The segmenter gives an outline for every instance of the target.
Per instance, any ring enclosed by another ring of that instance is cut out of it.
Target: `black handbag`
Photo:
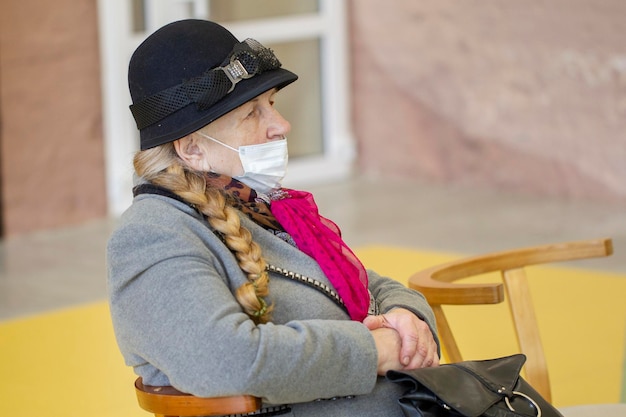
[[[403,371],[388,371],[386,377],[391,381],[407,387],[407,391],[400,397],[399,402],[403,413],[408,417],[451,417],[455,416],[476,417],[563,417],[560,412],[537,393],[520,375],[520,371],[526,359],[525,355],[518,354],[510,356],[487,360],[469,361],[447,364],[432,368],[425,368]]]

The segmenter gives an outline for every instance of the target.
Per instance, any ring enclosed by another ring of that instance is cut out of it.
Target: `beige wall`
[[[2,184],[2,216],[5,235],[10,236],[26,232],[75,224],[106,215],[106,203],[104,174],[96,0],[1,0],[0,5],[0,160]]]
[[[434,181],[493,187],[514,191],[581,198],[597,198],[626,201],[626,2],[618,0],[536,0],[521,2],[494,0],[395,0],[384,2],[373,0],[351,0],[351,23],[354,127],[359,146],[359,169],[370,175],[388,177],[411,177]]]

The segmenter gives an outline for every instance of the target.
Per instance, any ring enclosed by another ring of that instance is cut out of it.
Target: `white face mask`
[[[197,132],[202,136],[230,149],[238,153],[244,171],[243,175],[233,177],[258,192],[266,194],[273,190],[281,187],[281,183],[286,173],[288,159],[287,139],[277,140],[261,144],[241,146],[237,149],[221,142],[216,139],[201,132]]]

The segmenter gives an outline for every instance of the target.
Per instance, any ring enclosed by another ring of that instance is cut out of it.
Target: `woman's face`
[[[283,139],[290,130],[291,126],[274,107],[274,101],[277,90],[272,89],[247,102],[224,115],[201,129],[200,132],[236,149],[240,146],[265,143],[270,141]],[[230,176],[238,176],[243,174],[243,170],[238,153],[195,132],[177,142],[186,140],[196,146],[195,151],[201,153],[193,158],[185,158],[179,149],[181,145],[177,145],[177,152],[194,169],[202,171],[210,171]]]

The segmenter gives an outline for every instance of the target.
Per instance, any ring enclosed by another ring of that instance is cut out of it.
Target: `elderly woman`
[[[130,107],[140,132],[141,149],[134,157],[136,180],[133,204],[123,215],[108,244],[110,306],[117,339],[127,364],[150,385],[171,385],[181,391],[204,397],[248,394],[263,398],[264,406],[259,415],[274,413],[302,416],[402,416],[396,401],[402,388],[385,380],[384,373],[391,369],[410,369],[439,365],[438,344],[432,312],[422,295],[366,269],[342,240],[337,225],[319,215],[311,194],[280,187],[287,165],[287,138],[291,126],[274,107],[277,91],[298,79],[296,75],[284,69],[271,50],[250,39],[240,43],[228,30],[213,22],[187,19],[169,24],[148,37],[136,50],[129,65],[129,85],[133,103]]]

